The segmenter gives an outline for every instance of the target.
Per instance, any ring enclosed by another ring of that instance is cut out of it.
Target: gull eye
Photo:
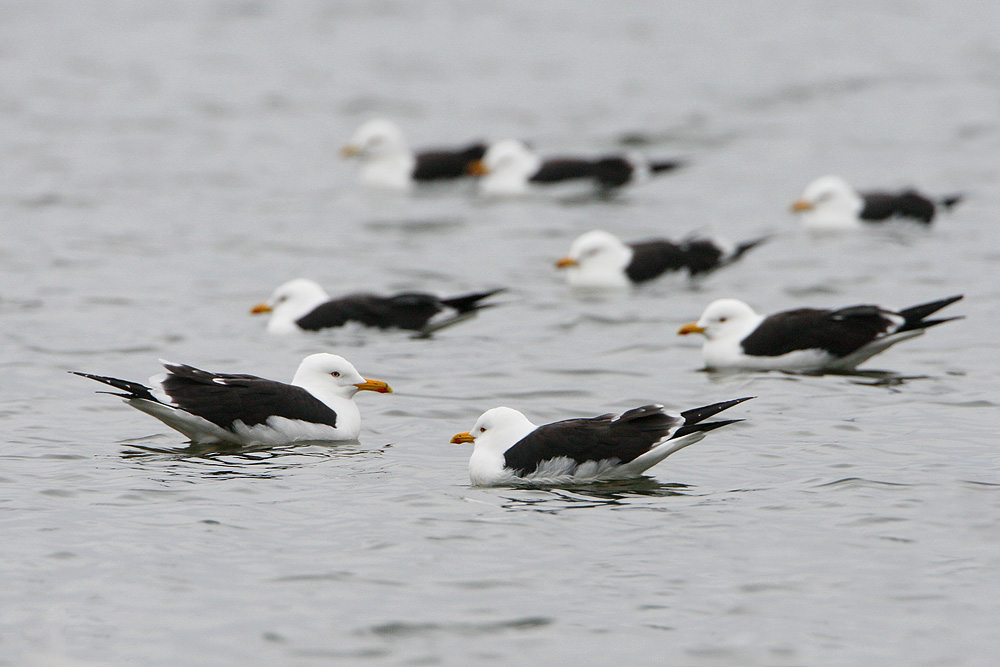
[[[336,378],[341,376],[341,373],[338,371],[334,371],[330,373],[330,375]]]
[[[486,430],[486,428],[484,427],[480,427],[479,431],[480,433],[484,433]]]

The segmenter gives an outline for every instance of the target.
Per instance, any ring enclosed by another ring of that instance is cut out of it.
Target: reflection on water
[[[483,623],[474,623],[460,622],[447,624],[439,623],[404,622],[394,622],[373,626],[368,630],[373,634],[379,636],[398,638],[427,635],[437,633],[455,633],[466,636],[500,633],[511,631],[526,631],[544,627],[554,623],[553,619],[544,617],[523,617],[502,621]]]
[[[362,446],[359,441],[317,442],[303,442],[278,446],[268,445],[222,446],[218,445],[190,444],[185,447],[158,447],[126,442],[129,449],[123,450],[120,455],[123,460],[144,465],[155,463],[167,463],[169,469],[183,463],[185,471],[215,478],[267,478],[275,476],[282,471],[314,464],[318,461],[359,456],[367,458],[382,455],[389,445],[375,449]]]
[[[755,377],[792,381],[805,378],[840,377],[848,378],[850,383],[865,386],[883,387],[891,389],[915,380],[926,380],[937,379],[929,375],[907,375],[893,371],[885,370],[867,370],[863,369],[847,370],[792,371],[780,370],[749,371],[739,370],[719,370],[702,368],[698,371],[708,374],[713,381],[720,382],[725,382],[744,377],[748,382]]]
[[[687,485],[678,483],[662,483],[651,477],[645,476],[635,479],[574,486],[566,486],[555,488],[535,488],[513,496],[507,495],[512,491],[505,491],[503,497],[505,501],[500,505],[505,509],[555,513],[570,509],[580,509],[627,505],[630,497],[664,497],[693,495],[685,490],[692,488]]]

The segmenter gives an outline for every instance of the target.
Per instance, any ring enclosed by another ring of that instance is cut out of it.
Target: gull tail
[[[498,293],[505,292],[505,287],[492,290],[461,295],[440,300],[443,305],[455,309],[456,313],[446,317],[438,318],[424,326],[411,337],[419,339],[429,338],[436,332],[472,318],[478,310],[498,305],[491,303],[479,303],[484,299]]]
[[[648,164],[650,173],[656,174],[674,170],[681,167],[685,166],[685,162],[682,160],[651,160]]]
[[[685,423],[670,437],[674,439],[696,432],[705,432],[744,420],[740,419],[726,420],[714,422],[704,422],[704,420],[745,401],[750,400],[755,397],[743,397],[688,410],[681,413]]]
[[[733,262],[739,259],[746,252],[768,241],[772,238],[769,234],[755,239],[738,244],[728,259],[727,257],[727,263]]]
[[[70,373],[106,384],[121,390],[126,393],[103,391],[97,393],[104,393],[128,399],[143,399],[157,403],[161,402],[152,395],[150,388],[138,383],[126,380],[74,371],[69,371]]]
[[[460,313],[468,313],[480,309],[497,305],[495,304],[483,304],[479,302],[495,294],[506,291],[504,287],[493,290],[473,293],[442,299],[441,303],[449,307],[453,308]]]
[[[963,193],[956,193],[943,197],[938,200],[939,204],[946,209],[949,210],[957,204],[964,200],[965,196]]]
[[[962,299],[964,295],[958,295],[939,300],[917,305],[901,310],[898,314],[904,318],[904,322],[896,332],[912,330],[925,329],[932,326],[956,319],[962,319],[962,316],[932,319],[929,320],[925,318],[949,305]]]

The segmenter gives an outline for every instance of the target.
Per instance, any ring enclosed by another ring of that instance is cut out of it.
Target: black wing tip
[[[904,316],[908,320],[916,319],[920,320],[964,298],[964,294],[959,294],[941,299],[912,306],[899,311],[899,314]]]
[[[97,392],[121,397],[127,399],[144,399],[159,402],[150,392],[150,388],[139,383],[112,377],[73,371],[68,371],[69,373],[97,381],[120,390],[125,393],[102,391]]]
[[[712,422],[705,422],[691,426],[693,426],[692,431],[706,432],[729,425],[742,422],[747,420],[741,418],[735,419],[723,420]]]
[[[957,204],[963,201],[966,196],[964,193],[955,193],[941,198],[938,203],[947,210],[949,210]]]
[[[107,384],[111,384],[115,382],[126,382],[116,378],[112,378],[108,376],[104,376],[88,373],[70,370],[68,373],[100,382]]]
[[[904,322],[899,328],[900,332],[909,330],[924,329],[949,321],[964,318],[960,316],[941,318],[930,320],[926,318],[947,306],[964,298],[961,294],[934,301],[920,304],[901,310],[898,314],[904,318]]]
[[[649,168],[650,172],[656,174],[674,170],[687,166],[687,161],[682,159],[676,159],[672,160],[653,160],[649,162]]]
[[[685,420],[684,426],[692,426],[734,406],[757,397],[753,396],[748,396],[720,402],[687,410],[680,414]]]
[[[744,242],[737,245],[736,249],[733,254],[733,259],[738,258],[747,251],[768,242],[774,238],[774,234],[768,234]]]
[[[440,302],[445,305],[454,308],[461,313],[470,312],[494,306],[498,304],[479,303],[483,300],[500,293],[506,292],[508,288],[502,287],[494,289],[463,294],[441,299]]]
[[[686,424],[680,427],[670,438],[672,440],[697,432],[705,433],[728,425],[745,421],[744,419],[732,419],[713,422],[705,422],[690,424]]]
[[[941,303],[942,307],[958,301],[964,299],[964,294],[957,294],[937,301],[932,303]]]
[[[921,320],[918,328],[924,329],[951,321],[965,319],[965,316],[952,316],[954,317],[942,318],[938,318],[930,320]]]

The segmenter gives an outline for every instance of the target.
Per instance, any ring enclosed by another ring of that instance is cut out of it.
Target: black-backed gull
[[[456,179],[469,175],[470,164],[482,158],[487,148],[485,143],[477,142],[451,149],[437,149],[414,152],[409,148],[401,130],[394,122],[384,119],[373,119],[359,127],[348,144],[343,147],[342,152],[345,157],[357,157],[361,163],[359,181],[365,185],[402,190],[409,189],[413,184]]]
[[[415,331],[424,336],[471,317],[479,310],[491,306],[480,301],[504,290],[498,289],[443,298],[421,292],[406,292],[388,296],[360,293],[332,299],[320,285],[309,279],[300,278],[289,281],[276,288],[268,300],[253,307],[250,314],[270,313],[267,330],[275,334],[286,334],[302,331],[312,331],[342,326],[349,322],[385,329],[396,328]]]
[[[451,443],[474,443],[474,448],[469,464],[470,481],[478,486],[583,484],[635,478],[673,453],[702,439],[708,431],[739,421],[739,419],[710,422],[703,421],[751,397],[747,397],[717,403],[676,414],[669,412],[661,405],[646,405],[618,414],[607,414],[596,417],[572,419],[536,426],[520,412],[508,407],[493,408],[482,414],[471,431],[455,434]]]
[[[332,354],[320,353],[308,356],[300,364],[290,384],[249,375],[212,373],[186,365],[162,361],[167,373],[149,378],[150,386],[126,380],[72,371],[76,374],[112,386],[122,392],[104,392],[124,398],[126,403],[156,418],[189,438],[193,444],[275,445],[301,441],[327,441],[356,440],[360,432],[361,418],[353,397],[360,390],[391,393],[391,389],[385,382],[363,378],[345,358]]]
[[[802,224],[806,229],[817,232],[847,230],[861,227],[865,223],[882,222],[897,219],[906,219],[926,224],[930,224],[939,209],[949,209],[962,199],[962,195],[958,194],[932,199],[912,189],[898,192],[878,191],[859,193],[840,176],[828,175],[814,180],[805,189],[800,198],[791,205],[792,212],[800,214]]]
[[[651,175],[670,171],[682,165],[680,160],[648,160],[637,154],[603,156],[594,158],[576,157],[555,157],[543,159],[532,151],[523,141],[508,138],[491,144],[482,159],[470,167],[471,173],[480,176],[478,187],[481,194],[489,196],[517,196],[558,184],[581,183],[598,192],[609,192],[632,183],[644,181]]]
[[[589,289],[622,288],[656,278],[667,272],[685,270],[691,278],[699,277],[737,260],[746,252],[767,240],[763,237],[736,245],[717,239],[694,237],[677,242],[661,239],[651,239],[627,244],[611,233],[600,229],[585,233],[574,240],[567,255],[556,262],[557,268],[565,269],[567,282],[574,287]]]
[[[757,314],[749,305],[736,299],[721,299],[710,303],[698,321],[680,327],[679,335],[702,334],[706,337],[702,350],[706,368],[714,370],[777,370],[793,372],[850,372],[863,362],[898,342],[921,335],[929,327],[958,318],[926,319],[933,313],[961,299],[960,295],[907,308],[896,312],[874,305],[859,305],[836,309],[799,308],[765,316]]]

